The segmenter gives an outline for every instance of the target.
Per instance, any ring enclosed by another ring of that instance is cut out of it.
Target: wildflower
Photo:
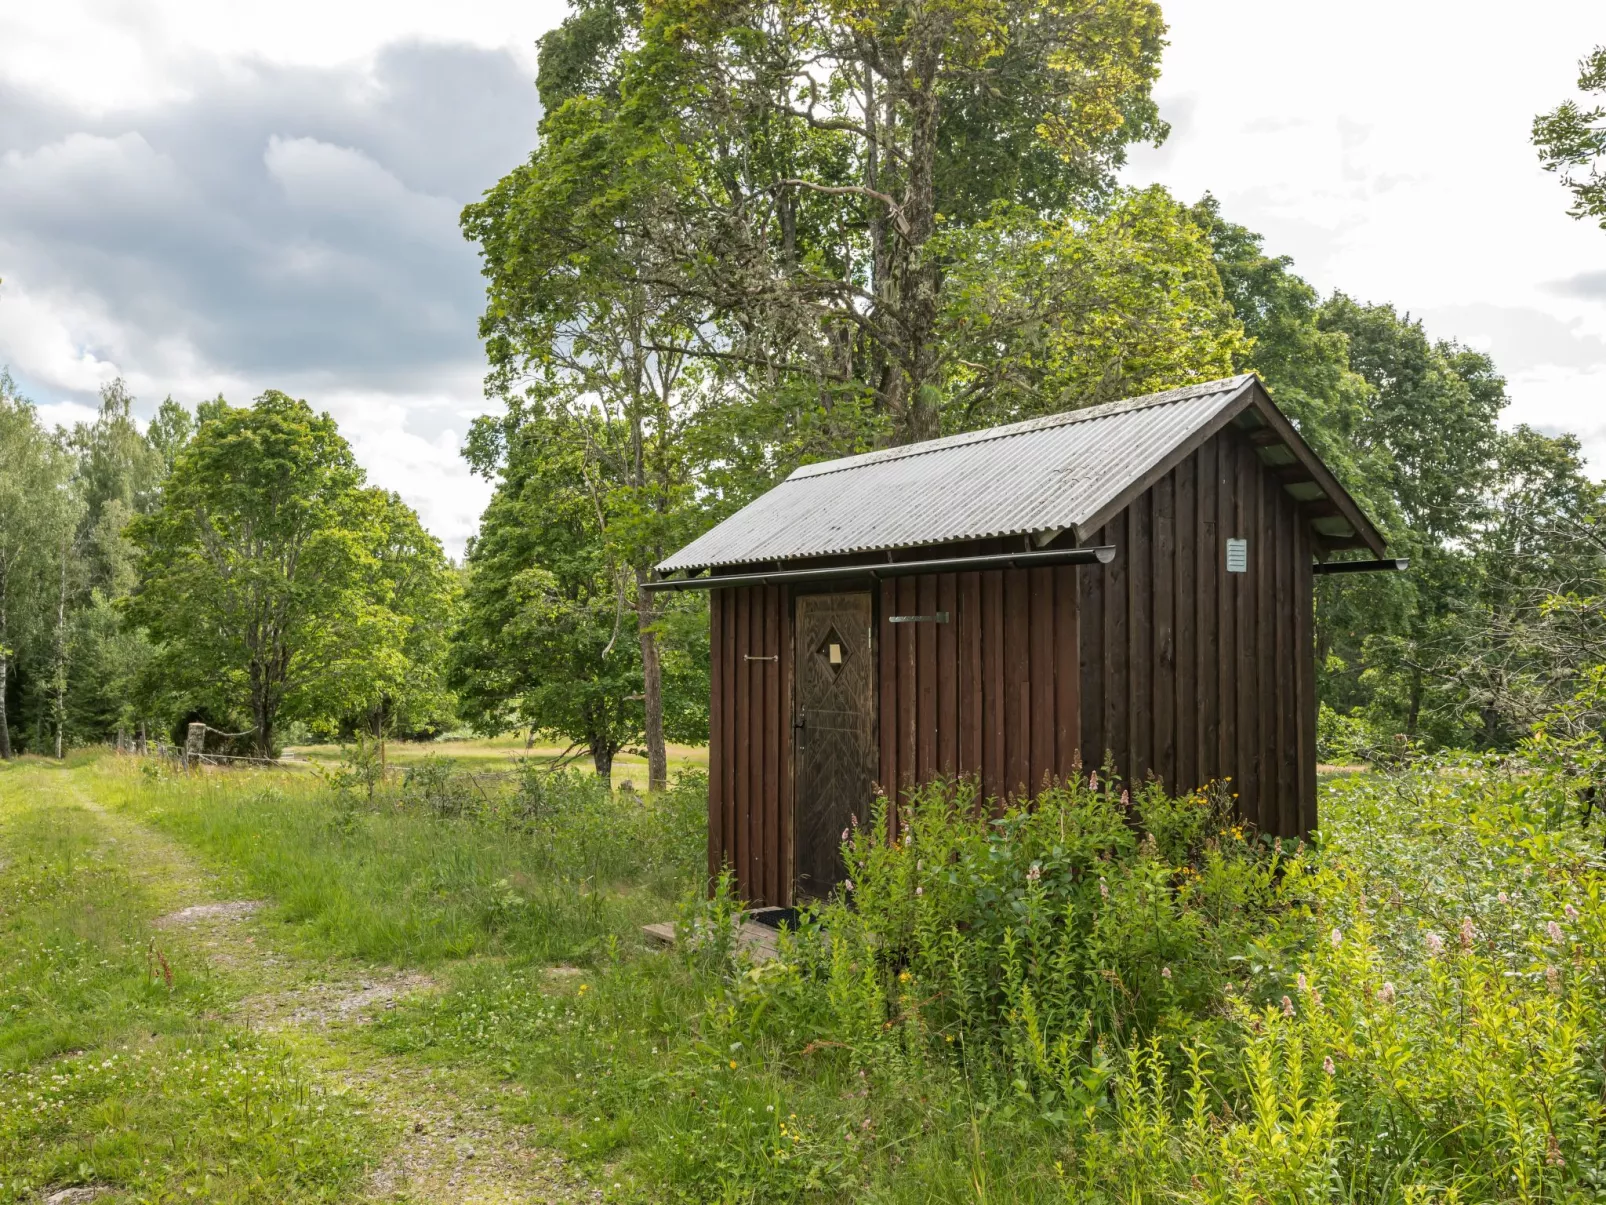
[[[1120,803],[1123,808],[1128,808],[1130,805],[1130,795],[1128,789],[1123,789],[1120,799]]]
[[[1274,839],[1273,845],[1274,853],[1280,855],[1282,852],[1282,841],[1280,835]]]
[[[914,894],[918,897],[923,896],[923,886],[916,886]]]
[[[843,884],[846,891],[850,892],[854,890],[854,885],[852,879],[845,879]]]
[[[1028,869],[1026,876],[1027,880],[1032,883],[1036,883],[1040,881],[1042,876],[1041,866],[1035,863]]]
[[[1170,980],[1172,976],[1171,969],[1167,966],[1162,966],[1160,974],[1165,980]]]
[[[1471,950],[1476,933],[1471,918],[1467,917],[1462,920],[1459,929],[1459,942],[1463,950]]]
[[[1500,891],[1497,896],[1498,902],[1502,905],[1507,905],[1509,902],[1509,897],[1506,891]]]
[[[1395,1000],[1395,988],[1392,982],[1385,981],[1381,987],[1376,991],[1376,996],[1379,1001],[1385,1004],[1392,1004]]]
[[[852,828],[857,829],[858,825],[856,814],[850,814],[850,824]]]
[[[578,987],[578,992],[582,994],[589,990],[589,985],[583,983]]]
[[[849,838],[849,829],[845,827],[842,831],[841,836],[841,841],[846,842]]]
[[[1334,927],[1329,938],[1334,949],[1338,949],[1342,945],[1343,935],[1341,929]]]
[[[1545,975],[1547,986],[1552,993],[1559,994],[1561,990],[1560,976],[1558,969],[1554,966],[1548,966]]]
[[[1306,976],[1302,971],[1296,975],[1296,982],[1298,991],[1304,994],[1308,989],[1308,981]]]
[[[1569,902],[1564,905],[1564,913],[1569,921],[1577,919],[1579,914],[1577,909]]]
[[[898,982],[906,984],[911,981],[912,977],[911,973],[906,969],[899,973],[898,978]]]
[[[1108,899],[1109,894],[1109,890],[1107,882],[1102,876],[1099,881],[1099,888],[1102,899]]]
[[[1283,1015],[1286,1017],[1293,1017],[1295,1013],[1293,1002],[1289,996],[1283,995],[1281,1002]]]
[[[1559,1168],[1565,1165],[1565,1160],[1561,1152],[1559,1141],[1553,1133],[1548,1137],[1548,1148],[1545,1162],[1550,1166]]]
[[[738,1065],[736,1059],[730,1059],[729,1062],[729,1068],[733,1070],[736,1069]]]
[[[1425,937],[1425,945],[1430,957],[1437,957],[1442,954],[1444,947],[1443,939],[1436,932],[1428,932]]]
[[[1098,783],[1098,778],[1096,770],[1090,773],[1089,784],[1088,783],[1090,789],[1097,789]]]
[[[1560,925],[1556,921],[1552,920],[1546,926],[1547,934],[1552,943],[1559,945],[1564,944],[1564,935]]]
[[[1322,995],[1319,989],[1312,989],[1311,994],[1311,1003],[1312,1007],[1319,1009],[1322,1003]]]
[[[1334,1075],[1336,1070],[1332,1057],[1330,1055],[1325,1057],[1322,1066],[1325,1073],[1330,1076]]]

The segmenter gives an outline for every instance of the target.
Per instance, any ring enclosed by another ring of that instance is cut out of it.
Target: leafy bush
[[[1230,823],[1230,798],[1205,792],[1173,800],[1152,783],[1135,795],[1096,775],[1044,791],[1032,803],[1012,802],[997,813],[982,804],[973,781],[934,783],[907,796],[894,819],[883,799],[870,826],[845,835],[849,883],[820,919],[830,935],[828,981],[837,1013],[837,1039],[863,1049],[906,1029],[935,1050],[962,1051],[973,1076],[1007,1069],[1009,1078],[1051,1111],[1082,1095],[1101,1040],[1138,1041],[1159,1030],[1179,1032],[1208,1010],[1288,890],[1281,846],[1269,848]]]

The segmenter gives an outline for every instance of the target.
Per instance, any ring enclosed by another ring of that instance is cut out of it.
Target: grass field
[[[1477,763],[1326,780],[1320,848],[1279,849],[1214,820],[1204,801],[1076,786],[1032,814],[945,813],[940,791],[918,807],[896,847],[854,835],[855,906],[836,904],[774,963],[745,962],[728,941],[731,900],[699,894],[705,781],[694,774],[657,799],[604,792],[586,774],[497,776],[489,793],[459,768],[394,778],[369,798],[296,768],[175,774],[151,763],[90,755],[0,768],[0,1201],[30,1201],[69,1184],[105,1185],[109,1200],[808,1202],[1580,1202],[1599,1199],[1606,1109],[1606,868],[1564,785],[1541,770]],[[639,924],[675,916],[692,939],[666,954],[642,940]]]
[[[445,738],[429,742],[389,741],[386,746],[386,758],[399,768],[428,757],[445,757],[466,767],[505,769],[525,760],[550,765],[566,754],[565,746],[540,742],[528,746],[522,736],[505,736],[493,738]],[[643,750],[622,750],[614,759],[611,778],[615,787],[627,782],[643,790],[647,780],[647,761]],[[707,769],[707,747],[669,745],[667,749],[671,777],[683,770]],[[339,744],[291,746],[284,750],[286,757],[328,765],[336,763],[345,755]],[[584,756],[574,759],[572,753],[570,763],[579,773],[592,773],[591,759]]]

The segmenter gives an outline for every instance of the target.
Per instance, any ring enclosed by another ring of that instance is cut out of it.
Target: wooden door
[[[866,821],[872,797],[877,756],[874,713],[875,667],[871,594],[857,593],[801,595],[796,602],[794,702],[795,776],[794,869],[799,897],[824,896],[843,876],[840,848],[842,830],[856,819]]]

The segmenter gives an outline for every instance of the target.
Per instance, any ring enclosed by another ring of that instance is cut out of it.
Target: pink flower
[[[1279,836],[1274,839],[1273,848],[1274,846],[1274,853],[1280,855],[1282,852],[1282,844],[1281,837]]]
[[[1293,1002],[1289,996],[1284,995],[1281,1000],[1282,1012],[1285,1017],[1293,1017],[1295,1013]]]
[[[1325,1073],[1330,1076],[1334,1075],[1336,1070],[1333,1060],[1330,1055],[1325,1057],[1322,1066]]]
[[[1498,893],[1497,898],[1498,902],[1502,905],[1507,905],[1509,902],[1509,897],[1506,891],[1502,891]]]
[[[1553,920],[1547,923],[1546,931],[1551,941],[1555,944],[1559,945],[1563,944],[1565,939],[1561,926]]]
[[[1425,944],[1430,957],[1437,957],[1442,954],[1444,947],[1443,939],[1437,933],[1429,932],[1425,938]]]
[[[1311,1005],[1315,1008],[1320,1009],[1322,1002],[1322,995],[1319,989],[1312,988],[1311,994]]]
[[[1554,966],[1547,967],[1545,976],[1548,988],[1554,993],[1559,993],[1561,989],[1560,977],[1558,969]]]
[[[1308,990],[1308,983],[1306,975],[1301,971],[1296,978],[1297,988],[1302,994]]]
[[[854,890],[854,885],[851,879],[846,879],[844,882],[844,887],[846,891],[851,892]]]
[[[1459,929],[1459,942],[1463,950],[1471,950],[1474,941],[1475,931],[1471,917],[1462,919]]]
[[[1109,893],[1109,889],[1105,879],[1102,876],[1099,881],[1099,888],[1102,899],[1108,899]]]
[[[1096,770],[1090,773],[1089,780],[1089,789],[1097,789],[1098,783],[1098,776]]]
[[[1123,808],[1126,808],[1130,806],[1130,795],[1128,789],[1123,789],[1120,799],[1120,803]]]
[[[1034,863],[1029,869],[1026,874],[1027,880],[1032,883],[1038,883],[1043,875],[1039,865]]]
[[[1378,1000],[1385,1004],[1390,1004],[1394,1003],[1396,994],[1394,985],[1390,982],[1386,981],[1378,990],[1376,994]]]
[[[841,841],[845,843],[849,838],[849,829],[843,828],[841,835]]]
[[[1579,914],[1577,909],[1569,902],[1564,905],[1564,913],[1569,921],[1577,919]]]
[[[1343,941],[1343,935],[1341,930],[1335,927],[1331,932],[1330,937],[1330,942],[1334,949],[1340,948]]]
[[[858,826],[857,818],[855,814],[850,814],[850,824],[852,828],[856,829]]]
[[[1170,980],[1172,976],[1171,969],[1167,966],[1162,966],[1160,974],[1165,980]]]

